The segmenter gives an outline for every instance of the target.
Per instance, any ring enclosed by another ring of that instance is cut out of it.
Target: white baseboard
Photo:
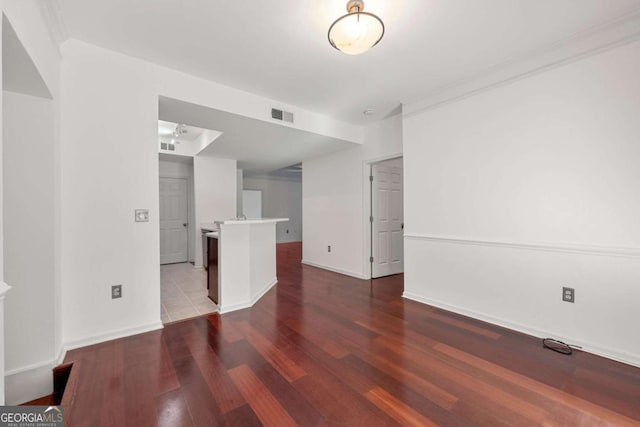
[[[13,369],[7,370],[5,372],[5,376],[10,376],[19,374],[30,371],[37,370],[44,367],[53,368],[55,360],[47,360],[40,362],[36,363]]]
[[[571,345],[581,347],[581,350],[590,353],[633,366],[640,367],[640,357],[621,351],[613,350],[604,348],[592,343],[574,339],[571,337],[563,336],[552,331],[544,331],[483,313],[467,309],[416,295],[408,292],[404,292],[403,297],[417,302],[437,307],[449,311],[493,324],[540,338],[544,338],[548,337],[558,339]]]
[[[99,335],[63,343],[57,356],[53,359],[5,371],[6,404],[11,405],[23,403],[52,393],[53,381],[52,369],[63,362],[67,351],[74,349],[103,342],[164,328],[161,322],[154,322],[149,324],[112,331]]]
[[[350,271],[332,267],[325,265],[306,260],[303,259],[301,262],[302,264],[330,271],[341,274],[360,279],[364,280],[368,279],[362,274]]]
[[[53,392],[53,377],[52,370],[55,360],[50,360],[7,371],[5,374],[5,405],[16,405],[30,401],[40,397],[48,395]]]
[[[251,307],[250,301],[246,301],[246,302],[239,303],[231,305],[225,306],[219,308],[219,312],[220,314],[224,314],[243,309]]]
[[[250,300],[235,304],[221,307],[219,309],[220,314],[223,314],[251,307],[274,286],[278,283],[277,277],[274,278],[261,290]]]
[[[70,350],[96,344],[107,341],[139,334],[164,328],[163,325],[160,321],[134,327],[121,329],[107,332],[99,335],[87,337],[80,339],[64,343],[62,353],[65,353]]]
[[[252,307],[260,298],[261,298],[274,286],[278,283],[278,281],[277,277],[275,277],[266,285],[252,298],[250,303]]]

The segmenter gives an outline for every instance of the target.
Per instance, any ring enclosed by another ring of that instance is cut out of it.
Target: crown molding
[[[491,67],[481,74],[469,79],[462,80],[437,90],[423,98],[413,102],[403,103],[403,117],[409,117],[474,95],[569,63],[640,39],[640,7],[636,8],[613,20],[580,32],[572,36]]]
[[[57,47],[60,53],[60,47],[65,41],[69,39],[69,32],[63,18],[61,8],[58,0],[48,0],[40,2],[43,17],[47,25],[47,28],[53,41]]]

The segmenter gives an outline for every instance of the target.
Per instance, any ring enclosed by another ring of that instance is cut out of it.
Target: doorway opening
[[[404,242],[403,235],[404,225],[403,202],[403,158],[399,157],[370,164],[369,174],[370,192],[369,226],[370,246],[370,255],[369,259],[371,279],[404,273]]]
[[[288,218],[288,221],[276,223],[276,244],[302,243],[302,163],[297,163],[287,167],[265,172],[244,171],[243,176],[242,206],[240,210],[246,218]]]
[[[163,323],[168,323],[210,313],[217,310],[217,306],[208,299],[207,288],[207,272],[195,266],[196,242],[194,175],[194,157],[171,154],[159,153],[159,211],[160,257],[161,319]]]

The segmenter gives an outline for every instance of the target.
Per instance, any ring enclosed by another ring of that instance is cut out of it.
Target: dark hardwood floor
[[[73,369],[74,394],[63,399],[68,425],[79,426],[192,426],[226,425],[317,426],[439,425],[448,426],[621,426],[640,425],[640,369],[577,351],[570,357],[543,349],[538,339],[407,300],[401,299],[403,275],[368,281],[359,280],[300,264],[301,244],[278,245],[278,284],[250,309],[222,315],[211,315],[167,325],[161,330],[70,351],[65,360],[78,362]]]

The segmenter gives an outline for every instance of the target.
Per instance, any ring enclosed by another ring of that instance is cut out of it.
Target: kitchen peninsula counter
[[[218,231],[206,234],[210,245],[217,243],[217,253],[209,255],[208,267],[208,274],[217,276],[209,278],[208,282],[212,287],[217,285],[217,289],[210,289],[209,295],[216,295],[220,314],[252,306],[262,296],[277,283],[276,268],[276,226],[278,222],[288,221],[288,218],[264,218],[262,219],[234,219],[215,221]],[[215,261],[215,269],[211,263]]]

